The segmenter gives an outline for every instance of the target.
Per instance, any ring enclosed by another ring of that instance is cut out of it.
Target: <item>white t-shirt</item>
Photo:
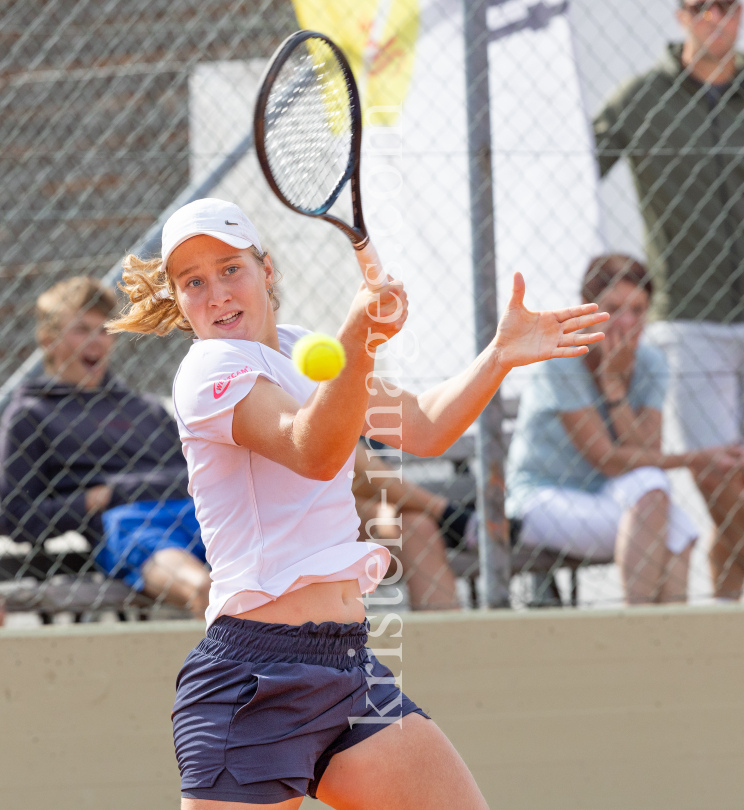
[[[290,359],[293,344],[308,331],[297,326],[278,326],[280,352],[254,341],[223,339],[196,340],[178,369],[173,388],[174,408],[189,472],[189,490],[193,497],[211,572],[212,581],[206,619],[209,627],[219,615],[232,615],[247,611],[311,583],[358,579],[363,594],[374,590],[387,569],[391,556],[386,548],[375,543],[357,542],[359,523],[351,488],[354,453],[332,481],[311,480],[236,444],[232,435],[233,408],[249,393],[260,375],[278,385],[302,405],[318,385],[301,374]]]

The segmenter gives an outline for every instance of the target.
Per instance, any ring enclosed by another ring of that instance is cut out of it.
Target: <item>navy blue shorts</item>
[[[209,630],[205,639],[189,654],[178,677],[176,699],[172,715],[175,746],[184,798],[264,804],[277,803],[306,795],[313,796],[332,756],[358,743],[412,712],[429,717],[401,692],[391,672],[365,648],[369,623],[338,624],[333,622],[295,626],[257,622],[221,616]]]

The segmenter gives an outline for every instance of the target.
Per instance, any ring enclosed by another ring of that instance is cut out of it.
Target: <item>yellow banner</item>
[[[330,37],[345,53],[358,84],[364,113],[370,108],[380,106],[401,107],[409,90],[413,71],[415,48],[419,27],[419,0],[293,0],[296,15],[301,28],[318,31]],[[374,114],[375,124],[393,125],[397,123],[398,113],[389,111]]]

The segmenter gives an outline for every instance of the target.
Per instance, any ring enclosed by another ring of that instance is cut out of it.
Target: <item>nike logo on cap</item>
[[[225,224],[227,225],[236,226],[239,224],[237,223],[233,223],[226,220],[225,219]]]

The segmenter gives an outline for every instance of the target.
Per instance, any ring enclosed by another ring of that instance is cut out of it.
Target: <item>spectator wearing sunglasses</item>
[[[707,447],[741,444],[744,421],[744,57],[735,51],[742,11],[739,0],[681,0],[675,15],[684,32],[684,42],[670,45],[657,65],[647,73],[630,79],[612,95],[594,121],[600,175],[605,176],[620,158],[625,158],[631,168],[645,225],[648,265],[654,288],[646,339],[665,351],[670,370],[670,381],[665,404],[665,443],[667,451],[680,453]],[[722,598],[739,598],[744,580],[744,476],[735,470],[724,476],[719,470],[699,468],[694,477],[706,500],[716,528],[709,556],[716,595]]]

